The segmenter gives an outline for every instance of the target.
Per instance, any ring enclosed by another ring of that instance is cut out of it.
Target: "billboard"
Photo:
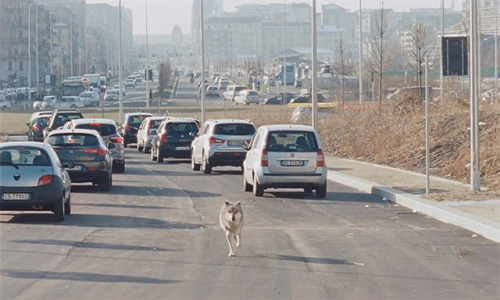
[[[442,44],[443,72],[443,76],[468,76],[468,40],[467,36],[446,36],[441,38]]]

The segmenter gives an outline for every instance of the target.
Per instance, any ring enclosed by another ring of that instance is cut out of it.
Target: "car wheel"
[[[311,193],[313,189],[310,187],[305,187],[304,190],[305,193]]]
[[[262,187],[258,182],[257,179],[257,175],[256,177],[254,173],[253,180],[253,192],[256,197],[260,197],[263,196],[264,189]]]
[[[150,154],[151,161],[156,161],[157,157],[155,155],[155,151],[154,147],[151,147]]]
[[[143,151],[144,147],[142,145],[141,147],[138,141],[137,146],[137,151],[139,152]]]
[[[71,213],[71,195],[70,195],[64,205],[65,216],[66,215],[70,215]]]
[[[208,159],[205,154],[202,155],[202,159],[203,173],[206,174],[210,174],[212,170],[212,166],[209,164]]]
[[[253,191],[252,190],[252,185],[247,182],[245,174],[243,172],[243,183],[244,191],[247,192]]]
[[[125,171],[125,161],[124,163],[118,164],[116,168],[116,172],[119,173],[124,173]]]
[[[123,144],[124,148],[127,148],[128,145],[125,141]]]
[[[151,147],[148,147],[144,146],[143,151],[145,153],[150,153]]]
[[[53,210],[54,214],[54,218],[56,222],[60,222],[64,221],[65,217],[65,213],[64,208],[65,210],[64,199],[64,195],[54,206]]]
[[[162,156],[161,150],[159,147],[157,150],[157,163],[163,163],[164,159],[163,154]]]
[[[324,198],[326,196],[327,190],[327,186],[326,181],[325,183],[320,185],[316,187],[316,197],[319,198]]]
[[[111,189],[112,183],[112,176],[111,174],[101,182],[101,190],[105,191],[109,191]]]
[[[193,171],[199,171],[201,165],[195,162],[194,154],[192,151],[191,160],[191,167]]]

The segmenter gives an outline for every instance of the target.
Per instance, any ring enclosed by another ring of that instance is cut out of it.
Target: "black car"
[[[38,141],[42,142],[44,139],[44,129],[47,127],[50,120],[50,115],[41,115],[37,117],[33,119],[32,119],[30,123],[27,123],[28,128],[28,140],[31,141]]]
[[[199,120],[195,118],[167,118],[159,126],[156,134],[153,138],[151,144],[151,160],[161,163],[163,162],[164,158],[172,157],[179,158],[189,158],[191,154],[190,149],[191,143],[199,130]]]
[[[309,102],[309,97],[305,96],[299,96],[297,97],[296,97],[290,100],[290,103],[309,103],[310,101]]]
[[[43,132],[44,133],[44,137],[47,137],[50,132],[55,129],[62,128],[67,122],[72,120],[74,119],[83,118],[83,117],[82,113],[78,110],[55,110],[52,114],[48,126],[46,126]]]
[[[282,104],[282,100],[281,97],[275,96],[274,96],[264,99],[263,103],[267,105],[278,105]]]
[[[53,147],[64,166],[71,166],[67,169],[72,182],[90,182],[94,184],[100,185],[102,190],[106,191],[110,190],[112,183],[112,174],[113,158],[110,149],[116,147],[114,143],[105,144],[101,136],[96,130],[84,129],[59,129],[51,132],[44,141]]]
[[[123,137],[123,144],[126,149],[128,144],[137,143],[137,136],[136,136],[138,129],[145,118],[154,116],[150,113],[126,113],[121,123],[120,129],[120,133]]]

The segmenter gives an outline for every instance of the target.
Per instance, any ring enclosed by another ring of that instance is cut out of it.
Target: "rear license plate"
[[[281,166],[304,166],[304,161],[302,160],[282,160],[281,162]]]
[[[245,141],[241,141],[237,140],[238,141],[231,141],[231,140],[227,142],[228,146],[232,146],[239,147],[243,146]]]
[[[185,150],[189,150],[190,149],[189,146],[179,146],[174,149],[182,151]]]
[[[68,168],[67,170],[72,171],[80,171],[82,170],[82,166],[80,165],[76,165],[72,168]]]
[[[30,200],[31,196],[31,194],[27,193],[4,193],[2,196],[2,200]]]

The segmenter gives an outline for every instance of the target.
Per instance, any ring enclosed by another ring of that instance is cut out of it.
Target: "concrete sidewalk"
[[[328,179],[380,197],[384,197],[388,200],[432,217],[443,222],[462,227],[496,242],[500,244],[500,195],[492,193],[486,194],[490,199],[477,200],[477,197],[466,198],[471,195],[470,186],[459,182],[432,176],[430,178],[430,196],[425,195],[426,179],[425,175],[398,169],[351,160],[343,159],[326,155],[325,159],[329,170]]]

